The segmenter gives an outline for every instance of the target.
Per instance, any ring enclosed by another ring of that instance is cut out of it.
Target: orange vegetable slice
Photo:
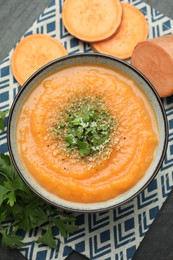
[[[133,52],[131,61],[132,65],[140,71],[148,78],[155,88],[160,96],[161,97],[165,97],[169,96],[173,94],[173,35],[165,35],[159,37],[141,42],[136,46]]]
[[[111,36],[117,29],[120,24],[121,20],[122,12],[122,8],[121,4],[119,0],[111,0],[107,1],[103,0],[66,0],[64,3],[62,13],[62,17],[64,25],[70,34],[81,40],[89,42],[93,42],[102,40],[107,38]]]
[[[122,15],[122,21],[119,28],[118,29],[111,37],[103,41],[92,43],[91,45],[94,50],[100,53],[102,53],[114,56],[121,59],[125,59],[130,58],[135,47],[139,42],[146,40],[148,33],[148,25],[144,15],[135,7],[133,5],[126,3],[122,3],[123,14]]]
[[[68,54],[67,51],[59,41],[47,35],[39,34],[33,34],[35,35],[31,35],[24,38],[19,42],[12,55],[11,64],[12,71],[14,76],[20,85],[23,85],[26,80],[36,71],[44,65],[49,62],[57,58],[64,56]]]

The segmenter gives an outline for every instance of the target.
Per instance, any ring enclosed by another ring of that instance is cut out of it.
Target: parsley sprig
[[[36,242],[44,243],[52,248],[56,248],[56,244],[54,238],[52,230],[53,227],[57,227],[60,232],[62,236],[66,237],[68,233],[74,232],[78,228],[75,224],[75,218],[68,214],[62,212],[53,207],[45,202],[32,192],[30,190],[21,179],[15,170],[10,160],[9,156],[4,154],[0,154],[0,221],[0,233],[2,236],[2,245],[11,247],[11,248],[24,246],[24,243],[22,242],[23,238],[19,231],[29,231],[37,227],[44,228],[45,232]]]
[[[70,233],[76,231],[78,228],[75,223],[76,219],[71,215],[64,212],[58,210],[45,202],[31,191],[19,176],[14,167],[11,161],[9,156],[5,154],[0,154],[0,236],[2,236],[2,246],[8,246],[12,248],[19,248],[25,245],[22,234],[35,228],[40,228],[42,231],[40,237],[34,242],[42,243],[47,245],[52,248],[56,248],[56,244],[53,233],[53,228],[57,228],[62,236],[66,237]],[[4,131],[5,124],[4,120],[7,113],[0,111],[0,130]]]

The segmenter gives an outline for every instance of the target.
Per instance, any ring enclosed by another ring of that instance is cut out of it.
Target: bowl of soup
[[[8,132],[8,139],[9,151],[16,170],[29,187],[39,196],[52,205],[68,210],[86,212],[101,211],[116,207],[132,199],[146,187],[157,174],[162,164],[166,152],[168,131],[167,122],[162,102],[153,86],[142,74],[129,64],[121,60],[105,55],[89,53],[91,54],[78,54],[64,57],[51,62],[32,75],[22,87],[12,105],[9,117]]]

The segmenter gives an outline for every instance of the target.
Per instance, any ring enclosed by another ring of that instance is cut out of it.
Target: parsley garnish
[[[96,97],[96,99],[90,98],[84,98],[76,100],[70,107],[66,110],[65,115],[60,124],[55,126],[52,132],[58,136],[63,136],[64,141],[65,141],[69,151],[78,150],[81,157],[85,157],[85,156],[94,154],[104,150],[104,149],[110,141],[110,135],[114,129],[115,122],[114,118],[110,115],[109,111],[105,108],[102,101]]]

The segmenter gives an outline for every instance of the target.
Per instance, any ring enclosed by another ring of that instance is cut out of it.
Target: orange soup
[[[150,165],[155,155],[155,151],[158,143],[158,131],[156,119],[152,108],[148,100],[145,95],[134,81],[120,71],[106,67],[102,67],[95,64],[87,64],[79,67],[78,65],[69,67],[59,70],[45,78],[37,84],[23,103],[22,108],[19,114],[17,124],[17,137],[18,151],[23,163],[29,172],[37,182],[49,192],[59,197],[68,201],[87,203],[94,203],[109,200],[129,190],[143,177]]]

